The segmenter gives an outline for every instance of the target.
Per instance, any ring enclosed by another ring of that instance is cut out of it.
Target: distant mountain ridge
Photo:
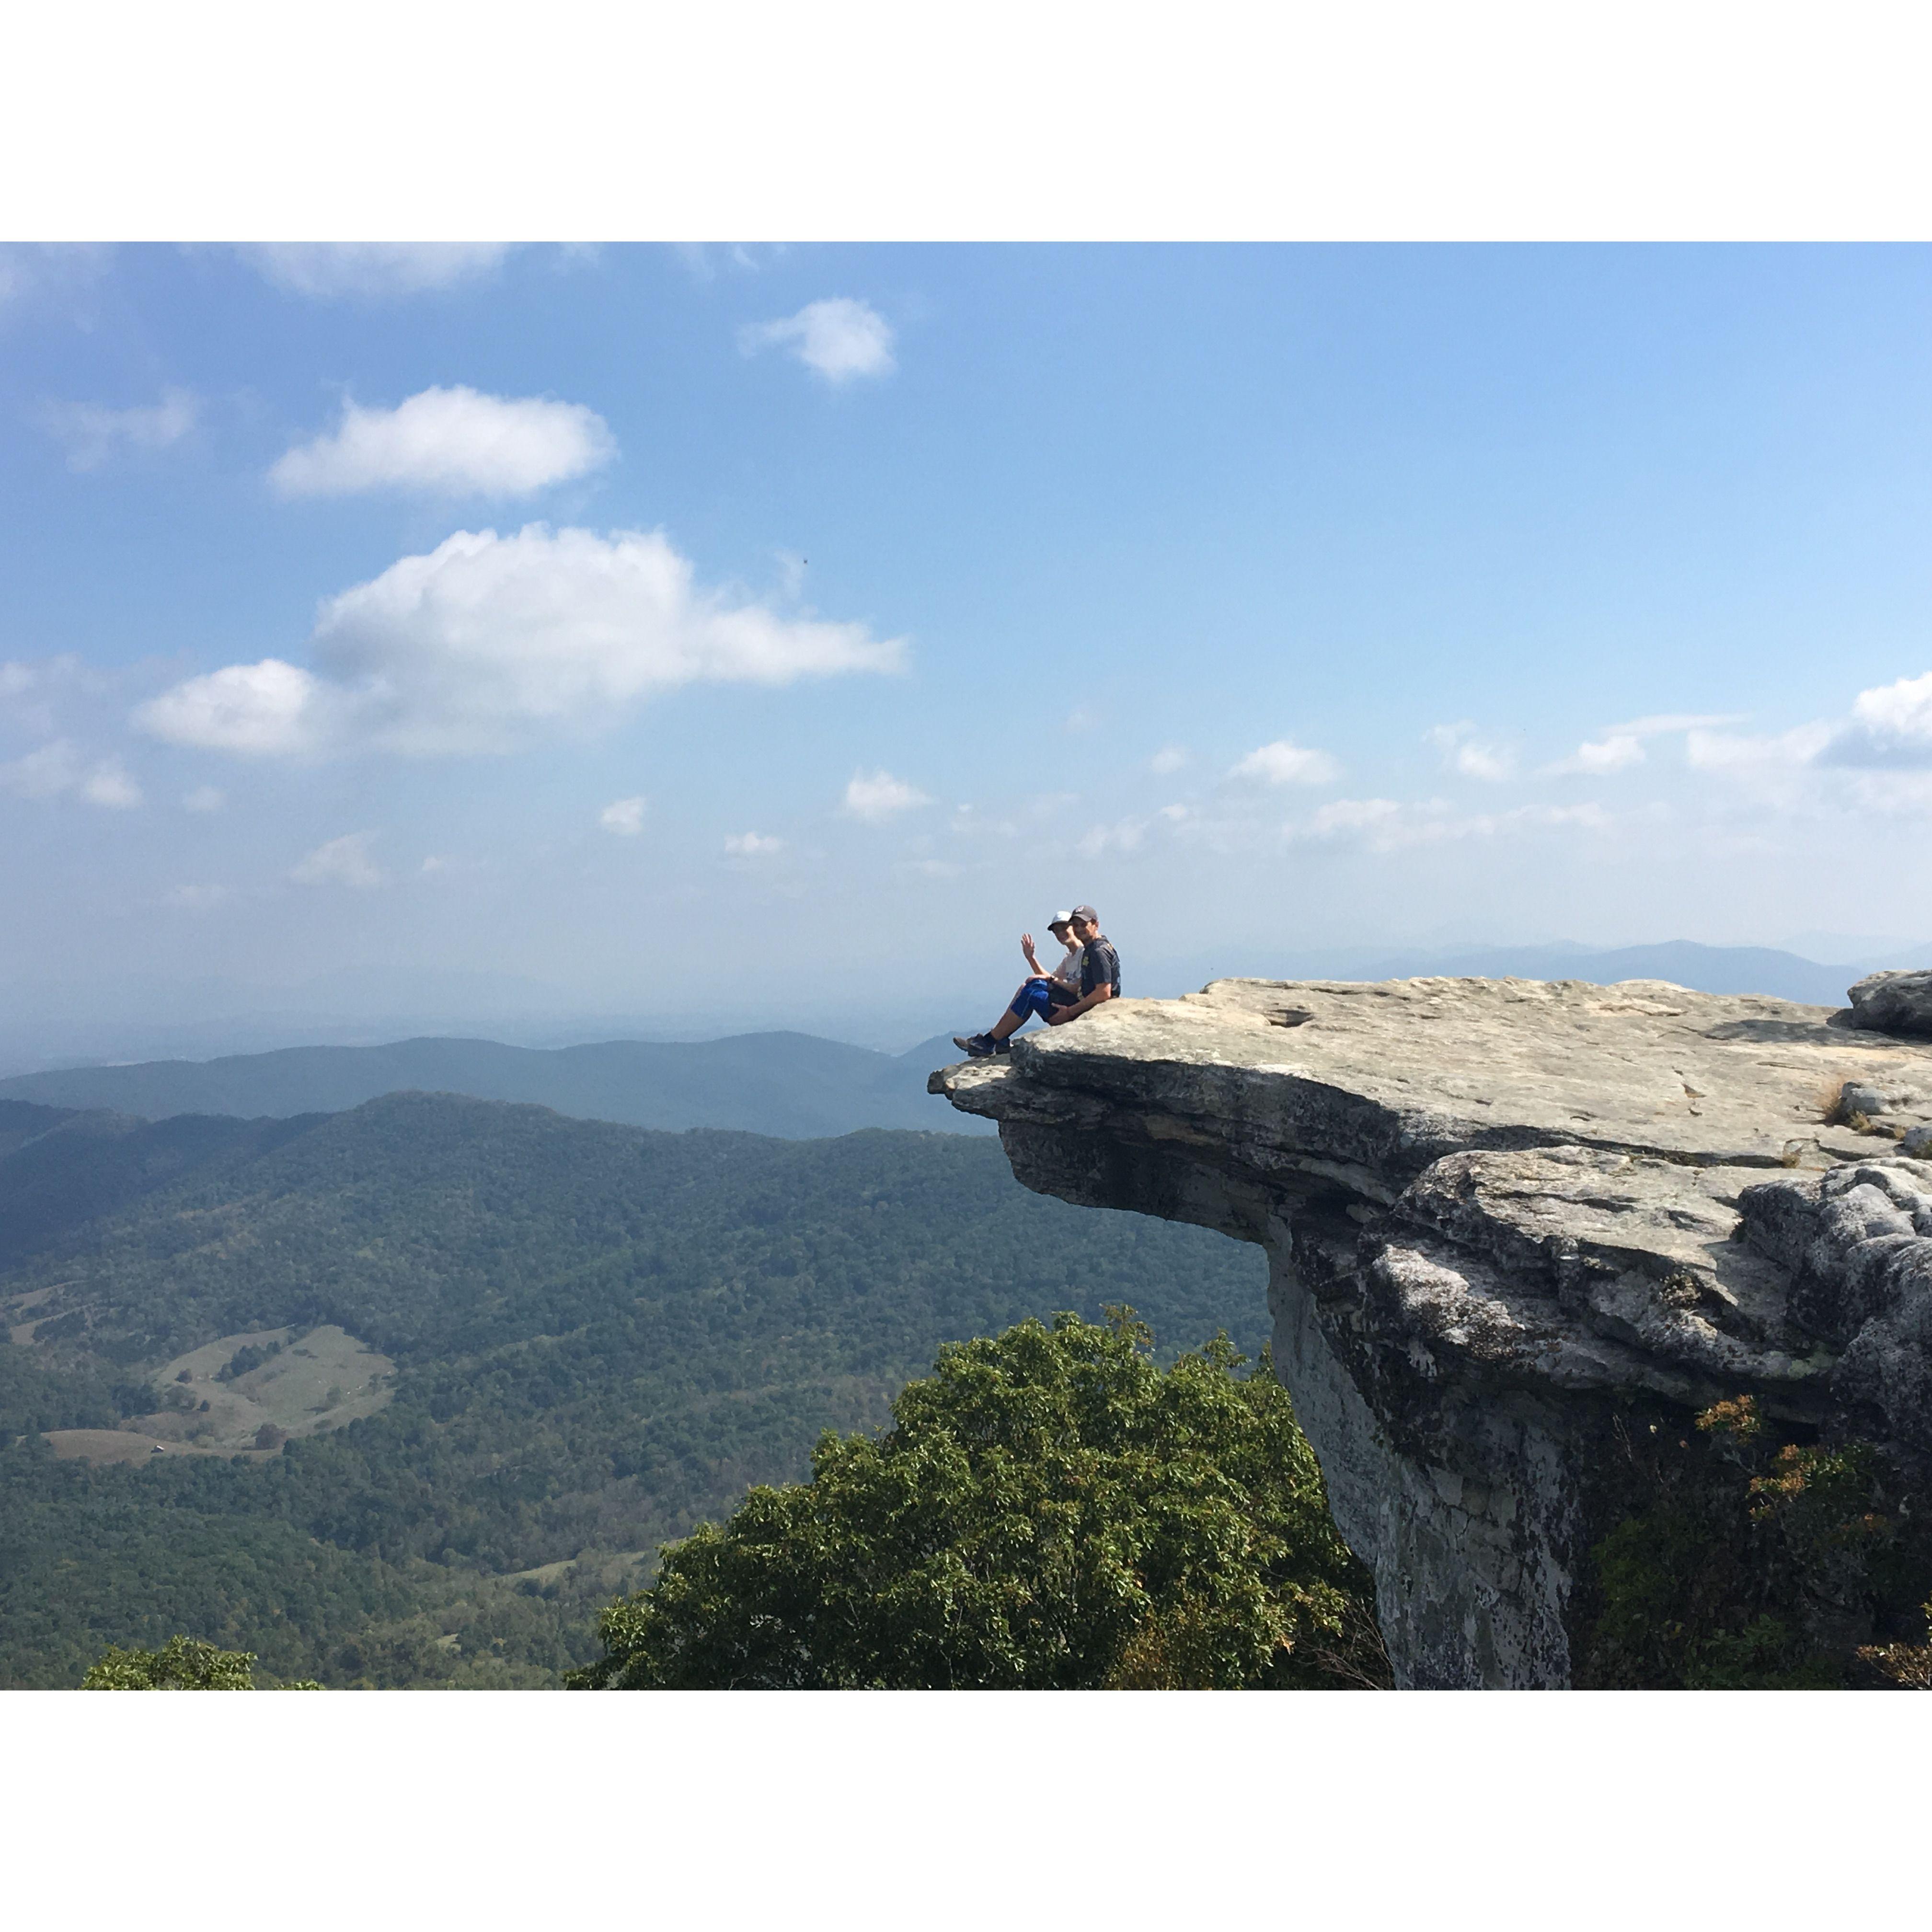
[[[522,1048],[482,1040],[420,1038],[375,1046],[306,1046],[200,1061],[165,1060],[31,1073],[0,1081],[0,1099],[59,1108],[104,1109],[152,1120],[188,1114],[281,1118],[346,1111],[388,1093],[416,1090],[541,1105],[568,1116],[674,1131],[698,1127],[754,1132],[783,1139],[832,1137],[869,1126],[954,1132],[960,1118],[924,1090],[930,1068],[957,1056],[948,1040],[938,1039],[898,1056],[800,1034],[773,1032],[692,1044],[620,1041],[551,1049]]]
[[[1846,987],[1868,968],[1840,964],[1822,964],[1786,951],[1768,947],[1720,947],[1678,940],[1604,951],[1565,945],[1492,946],[1440,955],[1395,954],[1375,961],[1372,978],[1433,976],[1579,980],[1606,984],[1633,979],[1664,979],[1699,992],[1723,994],[1760,994],[1806,1004],[1840,1007],[1847,1004]]]
[[[554,1048],[517,1047],[484,1039],[424,1036],[374,1046],[306,1046],[200,1060],[165,1060],[48,1070],[0,1078],[0,1098],[66,1108],[103,1108],[153,1120],[189,1113],[256,1118],[345,1111],[388,1093],[416,1090],[545,1106],[568,1116],[675,1131],[699,1127],[752,1132],[782,1138],[830,1138],[868,1126],[951,1132],[984,1130],[926,1094],[926,1074],[958,1056],[944,1034],[896,1055],[797,1032],[773,1031],[691,1043],[620,1040]],[[1284,977],[1388,979],[1430,974],[1597,981],[1660,978],[1712,994],[1760,993],[1808,1004],[1840,1006],[1860,967],[1822,964],[1776,948],[1716,947],[1680,940],[1604,951],[1564,944],[1290,957],[1264,968],[1246,958],[1228,962],[1230,977],[1265,971]]]

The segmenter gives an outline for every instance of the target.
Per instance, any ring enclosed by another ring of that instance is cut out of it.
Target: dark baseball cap
[[[1070,917],[1096,926],[1100,923],[1097,912],[1090,905],[1076,905],[1072,910]]]

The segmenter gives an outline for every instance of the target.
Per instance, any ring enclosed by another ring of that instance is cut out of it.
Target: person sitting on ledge
[[[1084,905],[1075,908],[1069,916],[1072,938],[1079,944],[1078,995],[1060,996],[1071,991],[1052,976],[1040,975],[1029,979],[991,1030],[969,1036],[954,1036],[954,1044],[970,1058],[986,1057],[1008,1050],[1011,1036],[1034,1014],[1053,1027],[1066,1024],[1106,1000],[1120,996],[1120,971],[1118,953],[1102,932],[1095,909]],[[1037,967],[1029,944],[1023,944],[1030,964]]]

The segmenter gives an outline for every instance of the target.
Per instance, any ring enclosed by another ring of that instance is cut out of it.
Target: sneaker
[[[994,1052],[994,1044],[988,1034],[980,1034],[968,1036],[952,1036],[954,1045],[970,1058],[990,1057]]]

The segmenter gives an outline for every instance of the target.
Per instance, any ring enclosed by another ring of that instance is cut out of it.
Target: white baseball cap
[[[1062,910],[1055,912],[1048,922],[1049,928],[1070,925],[1072,917],[1071,910]]]

